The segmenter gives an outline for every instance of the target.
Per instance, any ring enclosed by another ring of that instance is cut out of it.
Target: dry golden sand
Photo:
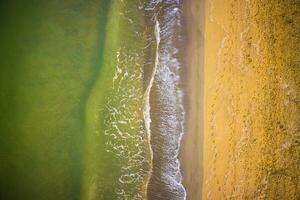
[[[300,111],[300,58],[299,54],[300,46],[300,3],[296,0],[205,0],[205,43],[204,116],[203,183],[202,199],[300,199]],[[194,173],[192,168],[187,169],[188,164],[183,159],[184,174],[189,179],[185,181],[188,191],[193,189],[191,177]],[[196,147],[186,147],[194,157],[197,157]],[[188,131],[185,144],[194,144],[191,140]],[[189,132],[195,126],[189,121]],[[191,193],[191,199],[200,199]],[[191,158],[185,153],[187,160]],[[190,120],[197,121],[192,116]]]
[[[203,38],[204,34],[203,29],[204,17],[203,8],[203,1],[197,0],[184,0],[184,6],[185,20],[187,27],[187,54],[186,58],[187,74],[187,95],[188,99],[187,106],[188,104],[187,115],[187,129],[182,141],[180,160],[181,160],[181,166],[184,179],[183,184],[187,191],[187,199],[192,200],[197,200],[201,199],[202,177],[202,154],[203,144],[202,146],[203,138],[203,117],[202,119],[203,111]]]

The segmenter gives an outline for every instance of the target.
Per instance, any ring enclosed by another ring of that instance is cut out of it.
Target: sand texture
[[[299,97],[300,83],[299,28],[300,20],[300,2],[295,0],[252,0],[206,0],[205,5],[205,61],[204,102],[204,155],[203,163],[204,174],[202,199],[300,199],[300,170],[299,166],[300,150],[299,139],[300,101]]]

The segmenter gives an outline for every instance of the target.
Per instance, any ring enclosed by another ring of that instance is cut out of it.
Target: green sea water
[[[139,4],[135,1],[112,1],[108,15],[102,65],[96,81],[87,101],[86,114],[86,144],[84,165],[85,165],[82,195],[84,199],[141,199],[146,197],[146,186],[150,168],[149,151],[147,137],[144,127],[143,115],[144,97],[144,77],[143,68],[146,58],[145,51],[147,31],[143,11],[139,10]]]
[[[120,158],[109,151],[114,149],[106,143],[115,143],[126,142],[131,153],[147,154],[146,144],[143,138],[138,140],[143,148],[139,149],[135,146],[137,140],[134,135],[143,129],[143,124],[139,122],[122,127],[134,138],[131,143],[129,139],[122,141],[113,141],[105,136],[105,130],[109,131],[106,123],[110,116],[111,112],[105,105],[116,107],[122,96],[113,86],[113,78],[116,74],[117,65],[121,63],[138,76],[143,76],[137,67],[145,63],[143,52],[133,52],[145,46],[145,39],[143,35],[139,36],[132,34],[145,28],[144,20],[134,0],[124,5],[123,1],[91,0],[86,1],[76,0],[69,1],[3,0],[0,5],[0,141],[0,199],[62,200],[79,199],[117,199],[116,188],[120,188],[118,181],[123,172],[121,165],[136,165],[131,169],[138,172],[140,165],[125,158]],[[123,109],[124,113],[134,113],[133,120],[141,119],[140,109],[143,103],[143,82],[141,78],[130,79],[125,77],[123,87],[127,92],[130,87],[136,88],[132,94],[137,95],[137,99],[129,99],[131,106],[128,110]],[[129,197],[134,193],[138,195],[143,195],[143,185],[146,181],[148,165],[145,161],[142,176],[134,182],[123,187],[128,193]],[[121,54],[120,48],[130,53],[125,55]],[[132,25],[131,18],[137,20],[137,25]],[[120,83],[121,79],[117,78],[114,83]],[[110,98],[112,102],[107,104]],[[117,60],[118,55],[121,60]]]

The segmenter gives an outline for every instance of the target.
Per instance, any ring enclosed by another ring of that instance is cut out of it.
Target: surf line
[[[153,166],[153,151],[151,145],[151,127],[150,104],[150,94],[151,90],[154,80],[158,67],[159,63],[159,55],[160,35],[160,25],[156,17],[155,18],[155,27],[154,31],[156,42],[156,48],[155,63],[151,77],[147,88],[144,94],[144,110],[143,115],[144,113],[144,119],[146,131],[148,138],[148,143],[150,151],[150,172],[146,185],[146,193],[147,193],[151,175],[152,174]]]

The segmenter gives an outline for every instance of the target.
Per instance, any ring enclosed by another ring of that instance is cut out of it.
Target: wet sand
[[[204,29],[203,31],[204,23],[204,1],[186,0],[183,5],[186,27],[186,38],[187,42],[186,51],[186,71],[187,75],[186,80],[186,93],[187,97],[186,108],[186,130],[182,140],[181,152],[180,156],[183,179],[183,183],[187,193],[187,200],[197,200],[201,199],[202,177],[202,164],[203,134],[203,73],[204,69],[203,67]]]

